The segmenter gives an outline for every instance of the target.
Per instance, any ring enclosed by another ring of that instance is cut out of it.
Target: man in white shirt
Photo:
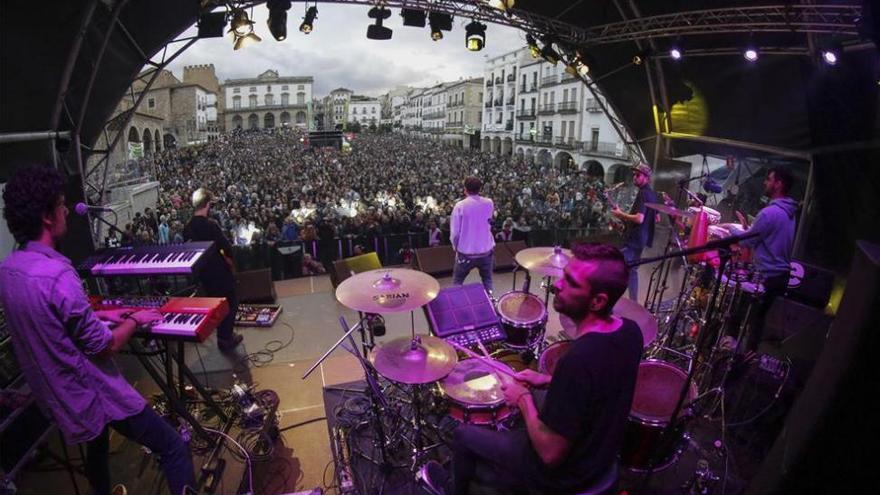
[[[456,260],[453,272],[453,284],[462,285],[466,277],[473,268],[478,268],[485,289],[491,294],[493,288],[492,283],[492,273],[494,262],[494,248],[495,244],[491,231],[491,222],[494,215],[494,205],[491,199],[480,196],[482,184],[479,178],[471,176],[465,179],[464,186],[466,197],[455,204],[450,219],[450,238],[456,254]]]

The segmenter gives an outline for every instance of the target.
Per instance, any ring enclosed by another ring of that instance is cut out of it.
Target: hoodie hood
[[[775,199],[770,202],[771,205],[776,205],[784,210],[787,214],[789,218],[793,218],[797,211],[798,207],[798,203],[792,198],[788,197],[783,198]]]

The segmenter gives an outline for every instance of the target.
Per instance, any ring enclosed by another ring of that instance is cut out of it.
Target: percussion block
[[[352,275],[370,270],[383,268],[376,252],[371,252],[365,254],[338,260],[333,263],[334,273],[334,287],[339,285],[343,281]]]

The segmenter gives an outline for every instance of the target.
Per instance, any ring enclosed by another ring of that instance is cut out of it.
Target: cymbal
[[[639,327],[643,336],[644,346],[646,347],[655,339],[658,332],[658,326],[656,318],[646,309],[641,305],[634,301],[625,297],[621,297],[615,305],[612,311],[613,314],[619,317],[624,317],[634,321]],[[576,333],[577,327],[576,323],[569,317],[560,313],[559,320],[563,329],[569,337],[574,337]]]
[[[417,335],[415,341],[410,337],[401,337],[384,343],[379,346],[377,351],[370,355],[370,359],[377,371],[384,377],[392,381],[409,384],[421,384],[433,382],[442,379],[452,371],[458,361],[457,355],[453,347],[440,338],[426,335]]]
[[[439,284],[435,278],[428,274],[415,270],[399,268],[383,268],[359,273],[343,281],[336,289],[336,297],[339,302],[348,308],[368,313],[383,313],[406,312],[422,306],[436,298],[439,292]]]
[[[563,277],[563,270],[573,256],[571,250],[557,247],[537,247],[524,249],[516,253],[515,258],[518,264],[529,271],[544,276],[559,277]]]
[[[671,216],[676,216],[689,218],[695,215],[691,212],[678,209],[677,208],[660,203],[645,203],[646,207],[662,213],[665,213]]]

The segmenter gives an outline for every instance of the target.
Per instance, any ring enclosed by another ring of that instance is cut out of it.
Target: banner
[[[132,142],[128,142],[128,159],[138,159],[143,158],[144,154],[143,147],[142,143]]]

